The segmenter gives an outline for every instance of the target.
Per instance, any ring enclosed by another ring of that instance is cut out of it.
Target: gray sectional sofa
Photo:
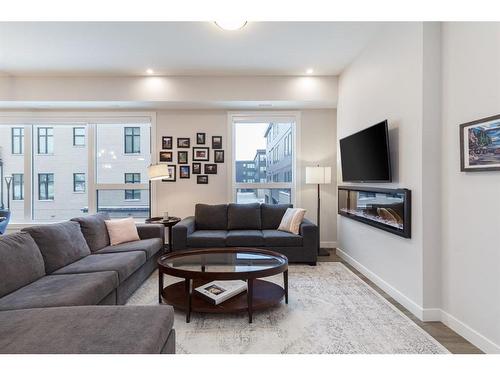
[[[293,206],[284,204],[274,205],[253,203],[255,204],[224,204],[216,205],[196,204],[195,209],[195,215],[184,219],[173,227],[173,251],[212,247],[216,248],[225,247],[252,247],[268,249],[281,253],[288,257],[289,262],[307,263],[312,265],[316,265],[319,242],[317,226],[305,218],[300,227],[300,231],[298,235],[277,230],[287,208]]]
[[[173,309],[168,306],[111,306],[124,304],[130,296],[155,269],[157,260],[164,246],[164,227],[160,225],[138,225],[140,240],[111,247],[104,221],[108,215],[98,214],[74,219],[66,222],[26,228],[21,232],[0,237],[0,353],[173,353],[175,349],[175,332],[173,328]]]

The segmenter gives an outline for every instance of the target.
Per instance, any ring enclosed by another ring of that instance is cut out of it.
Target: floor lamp
[[[148,167],[149,189],[150,205],[149,212],[149,216],[151,219],[151,181],[159,180],[167,178],[171,177],[170,176],[169,170],[167,164],[153,164]]]
[[[317,184],[317,215],[318,237],[318,255],[323,256],[328,256],[329,252],[325,249],[322,249],[320,245],[320,212],[321,208],[320,201],[320,184],[331,184],[331,167],[313,166],[315,167],[306,167],[306,184]]]

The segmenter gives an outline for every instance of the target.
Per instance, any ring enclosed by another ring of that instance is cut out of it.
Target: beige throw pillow
[[[140,240],[136,226],[133,218],[126,218],[126,219],[104,220],[109,234],[110,240],[110,245],[117,245],[122,243]]]
[[[279,226],[278,230],[287,232],[299,235],[300,226],[303,220],[306,210],[299,208],[287,208],[285,213]]]

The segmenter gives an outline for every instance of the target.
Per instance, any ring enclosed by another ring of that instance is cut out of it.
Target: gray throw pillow
[[[227,224],[228,218],[227,213],[228,207],[226,204],[214,205],[200,204],[196,204],[195,209],[195,226],[196,230],[227,230]]]
[[[31,235],[38,246],[45,262],[45,269],[48,275],[58,269],[76,261],[90,254],[90,250],[80,229],[80,225],[77,222],[69,221],[61,223],[36,226],[22,229]]]
[[[89,247],[91,252],[95,252],[104,248],[110,245],[110,240],[105,221],[111,219],[107,213],[99,213],[91,215],[70,219],[80,224],[81,231]]]
[[[0,236],[0,297],[1,297],[35,281],[45,275],[45,268],[43,259],[39,249],[30,235],[23,232]]]
[[[261,224],[261,211],[259,203],[253,203],[249,204],[228,204],[228,230],[241,229],[262,229]]]

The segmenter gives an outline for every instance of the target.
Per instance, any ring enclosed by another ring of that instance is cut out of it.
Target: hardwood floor
[[[338,256],[336,254],[335,249],[328,249],[330,255],[317,257],[319,262],[341,262],[359,277],[374,289],[387,300],[396,307],[430,335],[445,347],[453,354],[481,354],[483,352],[468,341],[440,322],[422,322],[411,313],[404,307],[386,293],[353,267]]]

